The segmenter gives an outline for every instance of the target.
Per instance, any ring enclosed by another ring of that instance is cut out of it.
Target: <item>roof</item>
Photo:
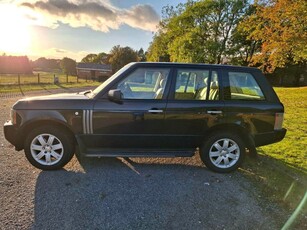
[[[169,67],[179,67],[189,68],[189,67],[193,68],[202,67],[206,68],[225,69],[235,69],[239,70],[256,71],[260,71],[260,70],[254,67],[239,66],[229,65],[215,64],[195,63],[187,63],[169,62],[132,62],[131,65],[147,67],[162,67],[160,66]]]
[[[105,64],[89,63],[77,63],[77,64],[76,68],[79,69],[93,70],[104,71],[112,71],[112,66],[110,65]]]

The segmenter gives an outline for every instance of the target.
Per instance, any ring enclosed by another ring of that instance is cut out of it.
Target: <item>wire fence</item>
[[[15,85],[36,84],[49,84],[70,83],[78,83],[90,81],[92,81],[95,79],[84,77],[86,78],[81,78],[81,77],[63,74],[56,73],[40,72],[35,72],[32,74],[0,74],[0,85]]]

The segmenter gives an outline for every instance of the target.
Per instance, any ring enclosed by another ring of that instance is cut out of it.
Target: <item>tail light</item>
[[[17,122],[17,115],[16,111],[12,109],[10,115],[12,124],[16,124]]]
[[[278,130],[282,129],[282,126],[284,117],[284,113],[276,113],[275,116],[275,121],[274,130]]]
[[[17,110],[12,109],[10,115],[11,120],[12,124],[17,125],[19,125],[21,122],[21,117],[19,115],[16,111]]]

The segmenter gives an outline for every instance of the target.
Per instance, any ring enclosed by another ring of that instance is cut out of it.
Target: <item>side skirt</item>
[[[191,157],[195,154],[196,150],[197,149],[127,149],[105,148],[87,148],[84,144],[81,139],[77,137],[77,140],[81,154],[87,157]]]

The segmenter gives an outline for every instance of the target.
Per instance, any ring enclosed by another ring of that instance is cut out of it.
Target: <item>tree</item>
[[[307,34],[306,30],[307,20],[307,2],[304,0],[262,0],[255,3],[256,10],[255,14],[250,15],[247,19],[242,22],[242,28],[248,35],[248,39],[261,43],[261,49],[251,60],[253,65],[259,66],[265,72],[271,73],[278,67],[282,68],[288,65],[295,65],[302,66],[306,65],[307,55]],[[300,73],[296,74],[299,76]]]
[[[93,63],[104,64],[108,64],[109,60],[109,55],[103,52],[102,52],[98,54],[89,54],[82,59],[81,62],[88,63]]]
[[[33,67],[35,68],[39,68],[41,70],[48,71],[52,71],[56,69],[60,69],[60,60],[54,59],[48,59],[44,57],[41,57],[39,58],[33,62]]]
[[[155,36],[149,50],[149,55],[150,59],[157,59],[157,56],[169,55],[171,61],[186,62],[203,62],[220,64],[227,56],[230,48],[230,41],[233,31],[245,14],[249,4],[247,0],[213,0],[193,1],[189,0],[186,4],[179,4],[176,8],[167,6],[164,9],[163,19],[158,32]],[[168,51],[161,52],[158,46],[158,41],[162,41],[163,49]]]
[[[232,35],[230,40],[228,54],[230,58],[230,63],[236,65],[241,65],[246,66],[250,65],[255,54],[259,52],[261,47],[261,41],[254,40],[249,38],[249,35],[247,31],[245,31],[244,27],[244,23],[242,23],[245,19],[249,17],[255,13],[256,9],[254,5],[250,5],[248,9],[243,17],[239,23],[232,32]]]
[[[153,40],[150,44],[149,48],[148,49],[146,57],[148,61],[159,62],[169,62],[170,60],[170,55],[168,49],[168,44],[169,42],[167,38],[165,33],[160,32],[160,33],[155,34]]]
[[[110,52],[110,64],[112,64],[112,67],[114,72],[118,70],[127,64],[131,62],[137,62],[138,60],[138,55],[136,51],[129,47],[121,47],[118,45],[112,48]]]
[[[143,49],[144,48],[140,48],[140,50],[138,52],[138,60],[142,62],[145,62],[146,60],[146,54]]]
[[[97,58],[97,54],[89,54],[85,56],[81,61],[81,62],[86,63],[95,63]]]
[[[65,57],[61,60],[60,65],[62,69],[62,70],[65,74],[76,75],[76,61],[72,59]]]
[[[106,53],[102,52],[98,54],[97,57],[97,63],[104,64],[109,64],[110,55]]]
[[[9,56],[3,55],[1,56],[0,57],[0,73],[9,74],[32,74],[32,67],[29,60],[27,56]]]

